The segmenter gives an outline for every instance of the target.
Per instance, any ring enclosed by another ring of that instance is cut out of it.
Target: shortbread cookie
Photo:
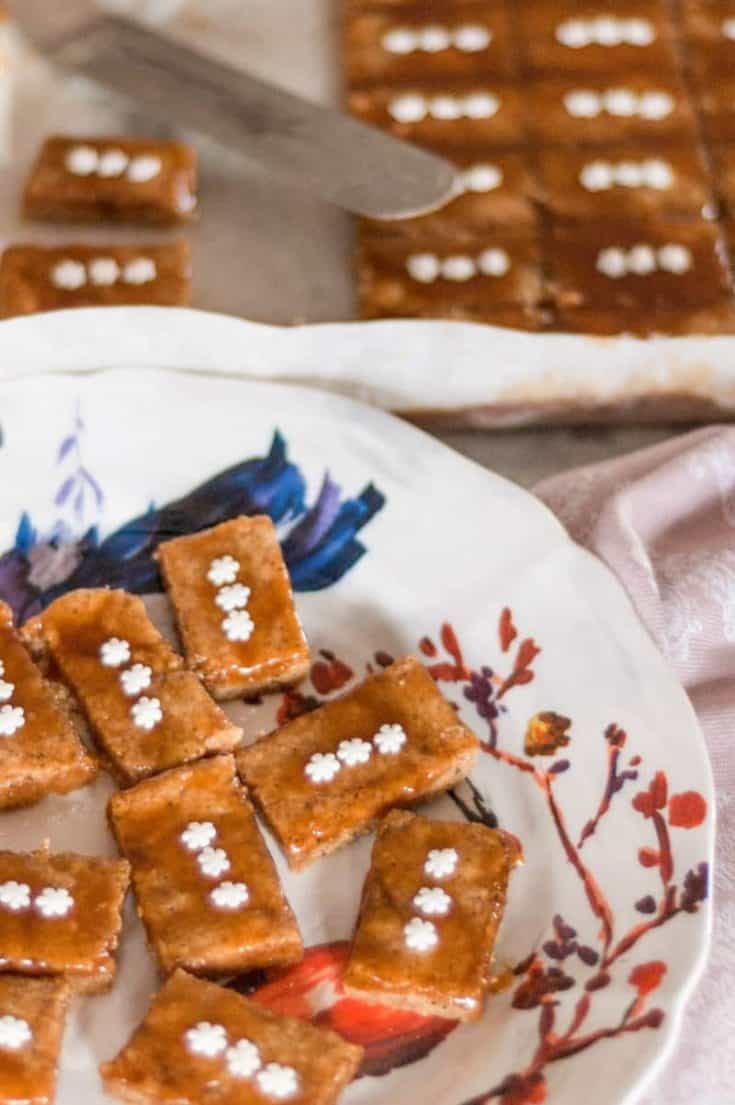
[[[63,794],[85,785],[96,776],[99,767],[80,739],[81,719],[76,715],[63,691],[45,680],[13,626],[12,611],[0,601],[0,810],[33,804],[51,793]]]
[[[113,796],[109,804],[110,823],[122,853],[130,860],[137,905],[151,946],[165,975],[181,966],[195,974],[215,977],[235,974],[252,968],[289,964],[302,958],[303,947],[296,920],[283,894],[275,867],[263,840],[251,806],[236,777],[233,757],[219,756],[173,770]]]
[[[200,675],[216,699],[252,696],[292,683],[305,676],[310,662],[307,643],[295,606],[290,580],[273,522],[266,516],[240,517],[190,536],[175,538],[158,546],[156,556],[174,610],[188,665]]]
[[[230,722],[193,673],[182,670],[183,662],[149,620],[142,599],[119,590],[91,589],[74,591],[55,600],[28,630],[36,647],[44,651],[78,700],[95,737],[116,777],[126,785],[163,770],[214,753],[231,751],[241,739],[241,730]]]
[[[86,137],[52,136],[44,142],[25,188],[23,208],[26,217],[60,222],[109,221],[166,224],[190,220],[197,210],[197,158],[192,147],[182,143],[120,137]]]
[[[581,75],[605,73],[623,76],[632,70],[672,74],[676,68],[673,26],[668,6],[660,0],[617,0],[612,4],[596,0],[524,0],[518,7],[523,61],[528,70],[541,74]]]
[[[404,811],[394,811],[380,824],[364,889],[356,932],[343,981],[346,994],[362,1000],[464,1021],[477,1019],[483,1010],[492,951],[504,910],[510,871],[520,858],[516,842],[506,834],[477,824],[431,821]]]
[[[22,975],[0,975],[0,1105],[52,1105],[55,1096],[58,1062],[69,998],[69,987],[64,980],[32,979]]]
[[[332,852],[372,826],[376,819],[393,807],[411,805],[454,786],[470,772],[478,750],[478,740],[460,720],[419,661],[410,657],[397,661],[336,700],[332,700],[237,753],[238,770],[294,870],[301,869],[320,856]]]
[[[191,267],[189,246],[184,241],[154,245],[72,245],[49,247],[18,245],[6,249],[0,262],[0,318],[77,307],[137,305],[176,306],[189,304],[191,296]]]
[[[122,924],[121,911],[129,880],[129,866],[126,861],[90,858],[70,853],[51,854],[43,850],[30,853],[0,852],[0,972],[33,976],[64,976],[76,990],[95,993],[109,989],[114,979],[116,965],[114,956]]]
[[[495,313],[505,308],[523,308],[531,311],[540,304],[542,289],[539,241],[532,231],[520,229],[512,234],[496,229],[490,229],[484,234],[453,245],[441,238],[399,241],[365,233],[361,235],[358,261],[360,305],[363,318],[400,317],[463,319],[474,321],[490,321]]]
[[[340,1093],[357,1072],[364,1049],[344,1041],[335,1033],[294,1018],[280,1016],[236,993],[177,970],[154,999],[145,1018],[118,1056],[100,1067],[105,1091],[120,1100],[138,1105],[159,1105],[163,1102],[184,1105],[250,1105],[292,1100],[300,1105],[334,1105]]]
[[[347,80],[353,85],[401,81],[464,78],[513,75],[516,69],[514,45],[506,7],[502,0],[481,3],[459,0],[442,11],[426,5],[407,6],[398,12],[392,8],[360,10],[347,8],[344,18],[343,49]]]

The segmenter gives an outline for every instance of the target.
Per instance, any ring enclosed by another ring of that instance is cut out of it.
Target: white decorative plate
[[[278,521],[314,658],[311,678],[296,693],[233,709],[250,735],[339,691],[392,656],[417,652],[484,743],[471,784],[426,808],[436,816],[494,819],[521,838],[527,861],[514,875],[496,955],[502,986],[479,1023],[465,1026],[382,1010],[340,998],[340,971],[371,849],[366,838],[296,876],[289,874],[269,839],[309,948],[304,963],[278,979],[252,978],[241,984],[270,1006],[327,1023],[367,1047],[364,1073],[345,1095],[346,1103],[420,1102],[424,1105],[620,1105],[632,1102],[673,1045],[681,1010],[706,957],[710,919],[706,877],[713,844],[713,793],[705,751],[691,707],[608,570],[571,543],[553,517],[531,496],[466,461],[414,429],[380,412],[313,391],[161,370],[132,323],[115,344],[102,341],[91,313],[64,324],[72,343],[57,351],[47,337],[47,368],[72,360],[93,375],[26,375],[26,348],[0,328],[5,380],[0,383],[0,594],[25,617],[66,586],[112,582],[149,594],[158,588],[150,554],[160,529],[186,531],[244,511],[268,512]],[[117,1051],[143,1013],[157,978],[129,902],[117,984],[109,996],[78,1000],[67,1032],[59,1091],[59,1105],[102,1102],[96,1065]],[[0,818],[2,847],[31,848],[48,836],[54,848],[111,853],[103,807],[112,787],[105,778],[87,790]],[[155,353],[179,347],[176,314],[158,313]],[[553,715],[530,736],[547,754],[527,754],[527,723],[541,711]],[[36,349],[58,323],[34,321]],[[165,599],[155,595],[151,607],[165,619]],[[202,316],[199,345],[206,345],[209,320]]]

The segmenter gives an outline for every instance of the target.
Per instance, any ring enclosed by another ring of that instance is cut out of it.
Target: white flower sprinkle
[[[31,902],[31,894],[30,887],[26,884],[15,881],[10,881],[0,884],[0,906],[7,908],[14,912],[18,912],[29,907]]]
[[[139,286],[154,281],[157,275],[157,271],[155,263],[152,258],[144,257],[140,257],[124,265],[122,276],[122,280],[127,284]]]
[[[228,612],[245,608],[249,600],[251,593],[250,588],[243,584],[239,583],[223,586],[218,592],[215,598],[215,602],[223,611]]]
[[[129,162],[128,156],[121,149],[111,149],[106,151],[100,156],[97,171],[100,176],[106,178],[114,178],[123,174],[128,166]]]
[[[207,580],[217,587],[235,582],[240,565],[236,559],[229,555],[225,555],[214,559],[211,563],[207,575]]]
[[[2,1015],[0,1019],[0,1049],[11,1050],[19,1050],[31,1041],[32,1035],[28,1022],[23,1019],[10,1015]]]
[[[54,286],[62,290],[74,291],[84,286],[87,278],[85,265],[69,258],[56,264],[51,271],[51,280]]]
[[[202,874],[210,878],[218,878],[230,869],[230,862],[226,852],[219,848],[206,847],[197,855],[197,861]]]
[[[197,1024],[192,1028],[188,1029],[184,1035],[185,1044],[189,1051],[197,1055],[213,1058],[221,1054],[227,1047],[227,1036],[224,1026],[204,1021]]]
[[[3,705],[0,709],[0,737],[11,737],[20,729],[25,725],[25,713],[23,707],[15,707],[11,705]]]
[[[451,898],[441,887],[422,887],[414,897],[413,904],[419,911],[429,916],[436,916],[446,915],[451,907]]]
[[[404,927],[404,936],[407,947],[414,951],[423,952],[435,947],[438,942],[438,935],[435,925],[431,922],[414,916]]]
[[[431,877],[437,879],[441,879],[450,876],[454,873],[456,867],[459,859],[457,851],[453,848],[447,848],[443,849],[431,849],[424,865],[424,872]]]
[[[129,641],[113,637],[104,642],[100,649],[100,658],[103,665],[109,667],[119,667],[126,663],[130,660],[131,650]]]
[[[131,160],[127,170],[127,177],[131,182],[138,183],[144,183],[153,179],[159,175],[162,169],[162,164],[161,160],[158,156],[150,155],[139,155]]]
[[[294,1095],[299,1087],[299,1081],[297,1073],[293,1068],[276,1063],[269,1063],[256,1075],[256,1081],[261,1092],[278,1100],[284,1100]]]
[[[255,625],[251,616],[247,610],[232,610],[222,622],[222,629],[228,640],[235,642],[245,642],[249,640],[254,630]]]
[[[367,763],[372,755],[372,748],[371,744],[358,738],[354,738],[341,741],[337,749],[336,755],[341,762],[347,766],[354,766]]]
[[[13,683],[0,679],[0,704],[9,701],[13,694],[15,687]]]
[[[324,783],[332,781],[340,770],[341,766],[339,761],[333,753],[314,753],[308,762],[305,767],[305,773],[310,780],[314,783]]]
[[[208,847],[216,839],[217,833],[214,823],[208,822],[189,822],[180,835],[180,840],[189,851],[196,852]]]
[[[46,887],[35,897],[34,904],[37,911],[46,918],[57,918],[66,916],[74,906],[74,899],[67,889]]]
[[[262,1066],[259,1050],[253,1042],[247,1039],[241,1039],[232,1046],[228,1048],[225,1057],[228,1070],[231,1076],[238,1078],[251,1078]]]
[[[89,262],[88,268],[89,276],[92,283],[96,286],[112,286],[120,279],[120,268],[115,258],[98,257]]]
[[[97,152],[93,147],[82,145],[74,147],[67,152],[65,159],[65,165],[68,171],[74,175],[81,176],[89,176],[97,171],[99,162],[99,156]]]
[[[162,707],[159,699],[155,697],[142,696],[131,708],[131,715],[135,726],[144,730],[149,731],[161,722],[163,715]]]
[[[149,666],[138,663],[128,669],[123,671],[120,676],[120,680],[123,691],[127,696],[134,697],[149,687],[152,679],[152,670]]]
[[[384,755],[397,755],[407,740],[407,736],[403,727],[398,724],[383,724],[373,738],[374,744],[380,753]]]
[[[236,910],[247,904],[249,900],[249,890],[245,883],[239,882],[224,881],[210,892],[210,899],[215,906],[221,909]]]

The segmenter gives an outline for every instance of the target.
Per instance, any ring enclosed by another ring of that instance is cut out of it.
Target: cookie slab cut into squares
[[[55,1095],[59,1055],[70,993],[68,985],[64,980],[34,979],[17,975],[0,975],[0,1105],[52,1105]]]
[[[654,73],[627,72],[614,75],[592,74],[576,77],[539,79],[530,83],[526,93],[528,100],[528,126],[532,140],[539,146],[593,146],[632,142],[645,151],[647,144],[675,141],[691,148],[697,145],[698,140],[692,104],[685,86],[676,76]]]
[[[169,224],[190,220],[197,209],[197,158],[193,148],[182,143],[120,137],[77,137],[56,135],[45,140],[25,188],[23,207],[26,218],[70,222],[107,221]]]
[[[617,0],[613,3],[596,0],[524,0],[518,6],[522,61],[528,70],[537,74],[577,75],[607,73],[622,76],[632,70],[674,74],[677,65],[674,43],[674,30],[668,3],[663,0]]]
[[[397,136],[417,145],[445,150],[451,147],[483,146],[487,150],[523,146],[525,139],[524,116],[524,91],[518,86],[488,77],[462,82],[455,80],[372,86],[368,88],[353,88],[348,97],[348,106],[352,114],[369,124],[388,130]]]
[[[521,153],[489,153],[481,148],[444,151],[435,146],[435,152],[447,157],[457,168],[457,196],[440,209],[415,218],[395,220],[362,220],[363,233],[368,237],[397,237],[417,240],[439,238],[455,244],[480,237],[495,228],[511,233],[520,228],[534,228],[536,221],[532,200],[536,190],[534,175],[527,157]]]
[[[284,896],[273,861],[265,845],[246,794],[236,777],[233,756],[219,756],[170,771],[113,796],[109,804],[110,823],[121,850],[130,862],[138,910],[164,975],[181,966],[194,974],[215,977],[232,975],[252,968],[290,964],[301,959],[304,950],[296,920]]]
[[[45,680],[15,629],[10,608],[0,601],[0,810],[29,805],[52,793],[65,794],[87,784],[97,775],[98,765],[80,740],[80,732],[84,727],[62,689]]]
[[[0,262],[0,317],[4,318],[60,309],[82,307],[136,305],[172,306],[188,305],[191,298],[191,262],[189,244],[181,241],[154,245],[95,245],[73,244],[51,247],[21,244],[6,249]]]
[[[43,850],[30,853],[0,852],[0,978],[6,972],[31,976],[65,976],[75,990],[91,993],[106,991],[113,983],[116,965],[114,956],[122,924],[121,911],[129,880],[129,866],[126,861],[90,858],[71,853],[50,854]]]
[[[454,786],[470,772],[479,747],[477,738],[460,721],[453,707],[440,693],[427,671],[414,657],[406,657],[371,677],[342,697],[288,723],[272,735],[239,750],[236,756],[239,772],[295,871],[303,868],[318,857],[330,853],[372,827],[376,819],[395,806],[409,806]]]
[[[405,811],[394,811],[380,823],[364,888],[355,936],[343,981],[345,994],[367,1001],[459,1020],[475,1020],[482,1014],[490,970],[491,956],[503,914],[511,869],[521,858],[518,845],[509,835],[478,824],[432,821]]]
[[[358,10],[347,8],[343,16],[343,55],[346,79],[352,85],[430,79],[449,81],[455,78],[498,76],[512,76],[516,70],[512,36],[507,11],[503,0],[480,3],[470,0],[453,4],[442,11],[421,4],[407,5],[399,11],[390,9]]]
[[[125,784],[213,753],[232,751],[241,738],[241,731],[229,721],[193,673],[182,670],[184,664],[149,619],[142,599],[120,590],[88,589],[71,592],[54,601],[28,630],[35,648],[43,652],[79,701],[95,737],[117,779]]]
[[[118,1099],[138,1105],[213,1105],[267,1105],[271,1102],[293,1101],[299,1105],[334,1105],[343,1089],[357,1072],[364,1049],[345,1042],[335,1033],[289,1017],[276,1015],[235,992],[178,970],[155,996],[146,1016],[120,1054],[100,1067],[105,1092]]]
[[[626,146],[604,146],[593,150],[545,149],[538,152],[540,202],[555,216],[571,220],[619,219],[680,218],[714,218],[716,206],[708,171],[700,150],[681,146],[647,144],[643,149]]]
[[[522,308],[531,314],[541,301],[542,287],[539,243],[534,232],[520,228],[515,233],[490,229],[483,235],[452,244],[442,238],[399,241],[364,233],[360,238],[358,261],[360,309],[363,318],[404,317],[461,319],[473,321],[491,321],[494,314],[505,308]]]
[[[308,645],[296,610],[289,576],[274,525],[267,516],[239,517],[196,534],[173,539],[158,546],[156,556],[173,606],[187,661],[217,699],[252,696],[294,683],[307,674],[309,663]]]

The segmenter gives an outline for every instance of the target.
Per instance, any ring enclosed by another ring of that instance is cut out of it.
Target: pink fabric
[[[721,1105],[735,1101],[735,727],[735,428],[713,427],[691,433],[628,456],[573,471],[542,482],[536,490],[577,541],[594,552],[612,568],[628,592],[648,630],[673,663],[697,711],[709,749],[717,793],[717,858],[714,881],[715,919],[712,953],[707,971],[688,1008],[675,1055],[644,1100],[647,1105]]]

